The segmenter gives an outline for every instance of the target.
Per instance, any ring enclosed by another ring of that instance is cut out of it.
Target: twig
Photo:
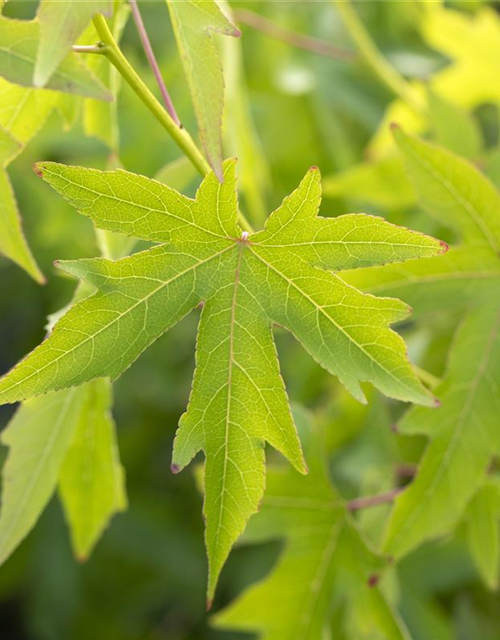
[[[353,61],[356,57],[356,53],[335,46],[328,42],[308,35],[298,33],[280,25],[252,11],[244,9],[237,9],[232,12],[237,22],[241,22],[271,37],[290,45],[310,52],[319,55],[346,61]]]
[[[149,63],[154,74],[158,85],[167,111],[176,124],[180,127],[181,123],[162,76],[144,24],[138,5],[137,0],[129,0],[130,5],[135,24]]]
[[[93,23],[103,46],[100,46],[100,53],[104,54],[144,104],[169,134],[197,170],[203,177],[211,171],[210,166],[186,129],[178,126],[171,116],[157,99],[125,57],[115,40],[103,15],[98,13],[93,19]],[[238,213],[239,223],[243,229],[252,233],[255,231],[240,209]]]
[[[351,500],[346,503],[346,509],[349,511],[355,511],[376,506],[382,504],[393,501],[406,487],[397,487],[385,493],[377,495],[358,498]]]

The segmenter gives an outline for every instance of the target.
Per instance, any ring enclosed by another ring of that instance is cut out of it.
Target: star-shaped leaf
[[[0,382],[0,402],[11,402],[103,377],[117,378],[155,339],[203,302],[197,349],[197,366],[188,410],[182,418],[174,445],[173,470],[178,472],[202,449],[206,454],[205,485],[206,539],[210,565],[209,598],[214,591],[217,578],[231,546],[258,505],[264,490],[264,441],[281,451],[300,472],[306,470],[280,372],[272,335],[272,323],[278,323],[290,331],[320,364],[339,379],[357,399],[365,399],[359,382],[368,381],[393,398],[430,405],[435,401],[418,380],[406,358],[404,342],[388,325],[408,316],[408,307],[397,300],[366,295],[345,284],[333,271],[441,253],[446,248],[440,241],[390,224],[377,217],[351,214],[328,220],[317,215],[321,198],[319,170],[312,168],[296,189],[269,218],[265,230],[251,235],[238,228],[235,161],[224,164],[223,184],[210,172],[192,200],[155,181],[120,170],[107,172],[46,162],[37,164],[37,172],[83,214],[89,216],[97,227],[163,244],[115,262],[100,258],[63,262],[61,268],[97,287],[97,293],[72,307],[56,325],[51,336]]]

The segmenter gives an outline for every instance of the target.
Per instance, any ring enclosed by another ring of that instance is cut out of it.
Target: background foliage
[[[295,410],[311,472],[305,480],[269,451],[270,470],[264,506],[224,568],[211,615],[205,616],[206,563],[197,473],[170,474],[173,435],[189,395],[194,364],[196,316],[191,315],[156,342],[114,385],[114,411],[121,462],[126,472],[128,508],[114,518],[86,564],[75,563],[59,499],[53,499],[31,534],[0,569],[0,637],[15,640],[115,640],[198,640],[249,637],[230,629],[267,631],[269,640],[289,639],[297,624],[291,622],[304,600],[290,580],[313,581],[307,570],[324,559],[324,532],[340,532],[338,553],[305,637],[316,640],[321,636],[357,640],[386,638],[496,640],[500,635],[497,585],[499,493],[497,476],[498,434],[498,295],[500,276],[496,248],[500,212],[498,196],[475,170],[450,153],[469,159],[494,183],[500,184],[499,96],[500,17],[495,2],[356,2],[356,10],[388,62],[412,82],[402,88],[373,69],[374,59],[339,59],[326,45],[320,54],[298,48],[297,32],[354,53],[355,47],[337,6],[322,2],[237,2],[231,3],[242,38],[215,37],[226,79],[225,156],[239,155],[242,209],[257,226],[292,191],[310,166],[320,166],[323,178],[322,216],[363,211],[446,240],[453,248],[445,257],[347,273],[346,279],[364,291],[400,297],[413,306],[414,316],[398,326],[426,382],[441,400],[441,414],[425,408],[407,409],[364,386],[369,405],[360,405],[283,330],[275,330],[283,375]],[[0,261],[0,369],[5,372],[44,338],[46,317],[68,304],[76,285],[52,268],[52,261],[99,255],[92,225],[34,175],[30,167],[40,159],[100,168],[119,165],[147,176],[163,175],[170,185],[193,196],[198,180],[183,160],[165,170],[180,152],[126,84],[121,83],[115,128],[112,107],[103,102],[59,103],[33,141],[13,160],[5,156],[30,248],[48,283],[42,287],[6,258]],[[196,119],[165,2],[141,2],[141,10],[170,93],[188,131],[197,131]],[[123,29],[122,49],[154,92],[155,84],[131,19]],[[378,495],[414,482],[396,501],[346,515],[343,504],[360,496]],[[325,517],[321,507],[298,515],[272,499],[286,494],[296,504],[319,497],[332,508]],[[2,11],[8,17],[33,18],[38,3],[10,1]],[[95,58],[88,63],[106,86],[118,86],[105,61]],[[14,99],[0,79],[0,119]],[[36,280],[42,276],[25,249],[20,262]],[[305,543],[306,561],[301,546],[303,521],[316,523]],[[438,151],[404,135],[414,133],[447,149]],[[482,232],[469,222],[471,206],[485,222]],[[400,124],[399,151],[387,125]],[[12,418],[12,407],[0,407],[2,427]],[[399,559],[393,565],[374,553],[374,548]],[[42,124],[45,105],[43,99],[34,108]],[[204,139],[205,149],[217,149],[218,139]],[[125,500],[117,489],[116,506],[123,509]],[[48,74],[48,57],[37,73]],[[90,542],[72,540],[78,550]],[[472,387],[480,392],[468,401]],[[412,532],[402,540],[401,529]]]

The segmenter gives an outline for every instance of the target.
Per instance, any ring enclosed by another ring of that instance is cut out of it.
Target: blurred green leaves
[[[235,317],[268,351],[259,349],[235,323],[238,363],[243,362],[266,399],[273,392],[281,394],[283,409],[267,411],[252,384],[233,376],[234,401],[229,412],[217,382],[227,375],[228,306],[235,288],[235,253],[208,278],[200,328],[194,391],[175,446],[174,471],[200,449],[208,450],[205,507],[212,582],[247,514],[257,509],[264,482],[264,439],[291,455],[283,433],[294,433],[282,382],[267,386],[268,354],[277,369],[268,318],[280,325],[273,329],[288,394],[313,410],[312,421],[296,415],[310,475],[301,477],[268,446],[268,491],[241,542],[227,562],[214,604],[221,630],[208,630],[203,617],[205,563],[199,501],[190,474],[167,474],[174,431],[188,398],[193,366],[195,314],[158,341],[115,385],[115,410],[130,499],[128,512],[116,519],[84,567],[72,561],[58,504],[51,504],[30,539],[0,571],[0,627],[29,640],[109,638],[160,640],[240,639],[237,629],[287,638],[297,631],[342,640],[393,638],[497,640],[499,620],[497,601],[498,543],[497,341],[492,340],[499,287],[498,195],[481,170],[498,186],[499,100],[495,80],[500,19],[489,2],[353,3],[371,45],[346,62],[294,46],[301,35],[352,50],[361,43],[331,3],[243,3],[202,3],[211,13],[179,39],[180,63],[174,31],[190,22],[199,3],[171,3],[172,21],[166,3],[140,2],[144,20],[176,108],[188,131],[198,126],[214,167],[228,156],[239,156],[239,206],[256,228],[264,226],[268,212],[278,207],[263,232],[245,238],[279,270],[293,264],[291,278],[347,328],[378,344],[380,319],[387,337],[389,316],[396,318],[418,372],[442,402],[438,409],[414,408],[404,417],[402,407],[363,383],[366,369],[355,350],[325,349],[333,337],[303,302],[274,315],[283,298],[273,274],[251,281],[264,305],[265,333],[258,332],[247,280],[239,278]],[[0,78],[0,152],[24,214],[30,244],[50,283],[41,290],[2,260],[0,303],[1,371],[40,341],[44,315],[66,303],[72,283],[52,276],[51,263],[57,257],[71,258],[65,268],[100,285],[94,300],[125,300],[158,274],[159,261],[192,259],[207,247],[180,228],[157,229],[165,214],[132,209],[110,197],[118,188],[101,174],[61,167],[72,182],[72,204],[101,224],[95,243],[92,227],[36,181],[30,164],[44,159],[105,169],[126,168],[157,179],[179,192],[194,195],[196,175],[134,95],[102,56],[68,56],[115,98],[112,103],[54,89],[37,89]],[[4,481],[14,464],[38,478],[28,452],[51,451],[36,487],[19,500],[11,482],[4,482],[0,527],[12,549],[25,536],[58,487],[76,556],[87,557],[115,511],[124,509],[123,477],[109,414],[110,382],[101,377],[76,389],[51,392],[21,406],[4,434]],[[37,54],[54,83],[72,44],[93,45],[97,38],[92,24],[75,37],[98,3],[57,3],[68,11],[50,13],[44,3],[1,3],[5,22],[22,17],[30,34],[37,30],[57,55],[48,58],[39,40],[31,43],[29,70],[18,78],[32,84]],[[22,238],[11,188],[0,201],[11,213],[0,218],[0,246],[17,238],[9,256],[41,279]],[[249,8],[267,19],[265,34],[245,25],[242,38],[220,37],[213,25],[232,32],[231,9]],[[146,84],[156,88],[132,24],[124,30],[120,47]],[[310,174],[297,193],[281,203],[310,165],[320,165],[325,176],[322,217],[300,220],[301,212],[312,212],[318,186]],[[372,495],[386,496],[408,484],[392,513],[388,502],[346,516],[344,501]],[[135,176],[120,186],[132,193],[152,191],[149,210],[166,196],[157,184]],[[438,245],[371,215],[338,215],[359,209],[450,243],[447,255],[431,257]],[[370,405],[358,405],[282,327],[292,330],[313,355]],[[77,412],[70,430],[55,431],[63,397],[74,394]],[[121,359],[137,346],[132,325],[105,355]],[[127,2],[116,2],[109,23],[117,40],[126,21]],[[331,549],[333,559],[318,590],[314,569]],[[330,510],[305,509],[302,500],[315,500],[324,493]],[[395,567],[376,554],[386,533]],[[341,519],[343,529],[330,546],[323,533]],[[413,307],[412,317],[404,317],[401,303],[360,293],[399,298]],[[87,376],[92,356],[74,365],[75,376]],[[221,426],[228,415],[234,431],[226,444]],[[226,450],[239,466],[220,472]],[[215,537],[216,522],[229,522],[230,534]],[[139,233],[140,239],[118,233],[121,222]],[[164,307],[151,310],[159,328],[165,322]],[[273,23],[287,30],[287,42],[273,35]],[[384,79],[383,68],[403,83],[396,87]],[[196,219],[205,220],[212,208],[200,205]],[[275,492],[290,498],[286,505],[271,502]],[[196,302],[178,290],[186,309]],[[371,46],[379,67],[365,60]],[[388,123],[400,126],[397,145]],[[163,245],[150,250],[148,233]],[[62,113],[66,131],[51,113]],[[240,267],[248,267],[246,245]],[[20,434],[32,435],[27,449]]]
[[[387,569],[385,561],[373,553],[367,546],[344,507],[341,498],[329,480],[325,457],[325,442],[321,431],[304,410],[296,409],[296,417],[309,465],[309,475],[305,478],[290,468],[272,467],[268,474],[268,486],[261,512],[252,518],[245,540],[248,544],[283,537],[287,543],[273,571],[266,579],[252,586],[227,608],[215,616],[214,624],[219,628],[259,633],[261,640],[288,640],[294,637],[311,640],[323,637],[350,638],[360,640],[382,637],[388,640],[407,640],[409,635],[379,583],[380,573]]]
[[[75,554],[80,560],[86,557],[114,513],[123,509],[125,505],[122,472],[117,455],[114,432],[115,427],[109,415],[111,392],[109,381],[99,380],[83,386],[47,395],[24,403],[2,435],[2,443],[9,448],[6,462],[2,470],[2,508],[0,520],[0,562],[4,562],[29,532],[52,496],[58,484],[70,527]]]

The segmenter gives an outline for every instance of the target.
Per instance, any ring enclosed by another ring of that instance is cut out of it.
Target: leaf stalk
[[[186,129],[178,126],[170,115],[162,106],[137,73],[119,48],[103,15],[99,14],[93,18],[93,22],[100,39],[105,46],[101,50],[102,54],[106,56],[145,105],[165,129],[189,159],[202,176],[206,175],[210,170],[209,164],[203,156]]]
[[[190,135],[184,127],[178,126],[174,120],[161,104],[143,81],[124,55],[115,40],[103,15],[98,13],[92,20],[103,45],[100,49],[100,53],[104,54],[149,110],[156,118],[195,167],[202,177],[210,172],[210,166]],[[239,222],[242,228],[250,232],[254,231],[252,227],[244,215],[239,211]]]

